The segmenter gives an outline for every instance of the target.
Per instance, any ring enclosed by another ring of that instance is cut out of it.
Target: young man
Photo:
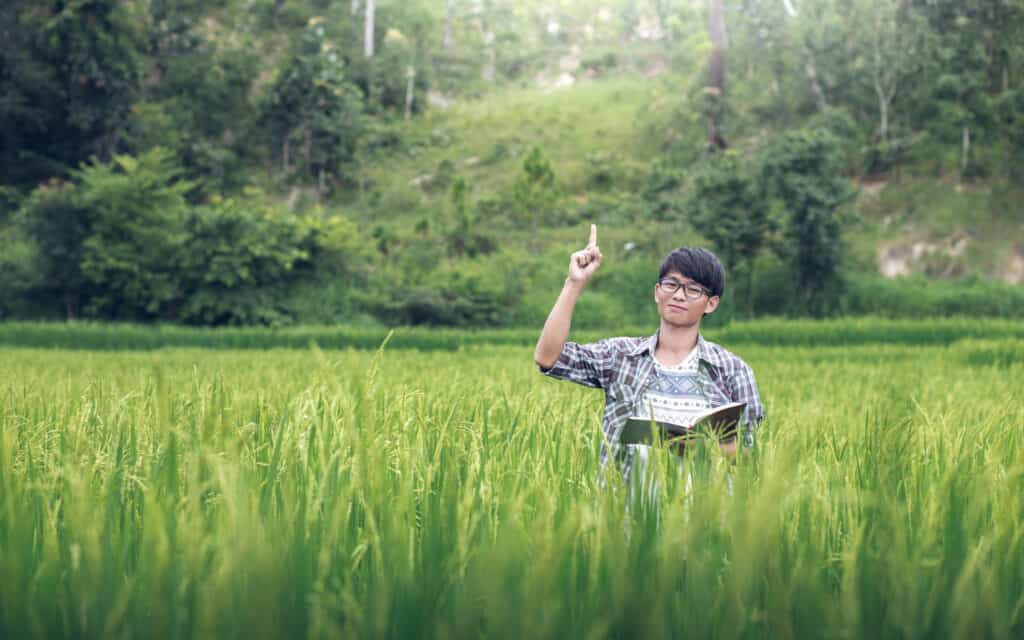
[[[703,339],[700,333],[701,319],[716,309],[724,289],[725,273],[719,260],[707,249],[684,247],[672,251],[662,262],[653,293],[660,317],[659,329],[652,337],[618,337],[583,345],[567,341],[574,307],[585,286],[601,264],[602,255],[597,244],[597,225],[591,225],[588,247],[571,255],[567,280],[545,324],[535,350],[534,358],[542,374],[605,390],[606,398],[603,419],[604,440],[601,450],[602,467],[610,457],[623,461],[623,473],[628,478],[637,458],[645,462],[649,447],[638,445],[619,446],[625,421],[632,416],[648,417],[652,408],[656,418],[685,423],[696,413],[731,402],[747,403],[739,429],[744,447],[752,447],[756,430],[765,413],[751,368],[742,359],[718,345]],[[724,455],[733,458],[738,446],[734,438],[719,444]]]

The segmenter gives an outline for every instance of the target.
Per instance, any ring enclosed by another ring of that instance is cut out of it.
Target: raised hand
[[[573,253],[570,258],[569,271],[569,279],[575,282],[582,283],[586,283],[592,276],[600,266],[602,255],[597,244],[597,227],[592,223],[591,227],[589,241],[587,245],[583,250]]]

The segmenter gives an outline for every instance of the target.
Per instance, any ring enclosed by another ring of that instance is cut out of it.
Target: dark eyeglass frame
[[[670,278],[665,278],[656,282],[665,292],[673,294],[682,287],[684,293],[684,297],[689,300],[698,300],[702,295],[706,295],[710,298],[711,292],[703,286],[686,283],[682,283]]]

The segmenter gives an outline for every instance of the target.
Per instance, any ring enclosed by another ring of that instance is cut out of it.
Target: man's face
[[[655,287],[654,294],[661,320],[674,326],[693,326],[699,323],[703,316],[714,311],[718,304],[719,296],[709,297],[705,288],[690,278],[684,276],[677,271],[669,271]],[[699,295],[693,297],[696,289],[700,290]],[[675,284],[675,291],[670,291]]]

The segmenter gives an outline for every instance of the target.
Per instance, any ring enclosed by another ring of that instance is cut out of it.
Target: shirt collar
[[[649,337],[640,342],[629,354],[631,356],[637,356],[647,352],[653,357],[658,342],[659,330]],[[717,368],[716,364],[708,357],[710,348],[709,350],[708,344],[700,333],[698,333],[696,348],[697,348],[698,358],[710,366]]]

